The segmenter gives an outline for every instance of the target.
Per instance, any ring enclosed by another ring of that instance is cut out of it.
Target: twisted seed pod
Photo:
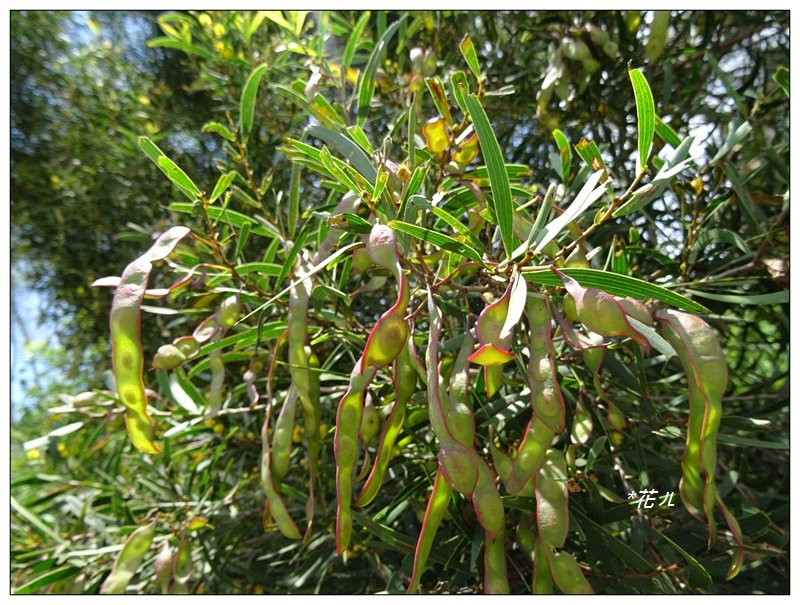
[[[134,446],[145,453],[158,453],[162,450],[154,442],[154,424],[147,411],[147,398],[143,381],[143,354],[141,342],[140,311],[153,261],[165,259],[174,249],[178,242],[190,232],[186,227],[173,227],[162,234],[148,251],[126,267],[115,290],[110,313],[110,327],[112,346],[112,364],[118,393],[121,401],[126,408],[125,420],[129,435]]]
[[[410,358],[409,347],[413,346],[413,342],[410,337],[407,345],[402,351],[395,362],[394,381],[395,401],[390,414],[385,423],[375,458],[375,462],[371,472],[364,485],[355,505],[360,507],[369,504],[377,494],[389,463],[394,445],[401,429],[405,418],[407,402],[415,391],[417,375]]]
[[[717,435],[722,413],[722,398],[727,385],[728,375],[727,362],[714,330],[703,319],[690,314],[672,310],[661,310],[655,316],[662,323],[664,336],[675,349],[686,374],[689,388],[689,416],[686,445],[682,462],[682,476],[679,486],[681,497],[687,510],[696,517],[707,521],[709,528],[709,547],[716,537],[716,524],[714,518],[714,505],[719,507],[737,544],[738,549],[727,575],[728,579],[735,577],[741,569],[743,558],[743,540],[741,530],[736,520],[721,500],[715,485]]]

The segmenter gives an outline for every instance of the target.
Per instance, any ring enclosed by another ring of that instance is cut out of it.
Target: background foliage
[[[326,108],[303,106],[316,89],[350,125],[358,119],[356,91],[377,41],[401,15],[379,11],[369,17],[352,47],[351,71],[341,66],[360,13],[259,14],[251,13],[12,13],[12,260],[35,286],[49,293],[47,313],[58,322],[62,348],[46,355],[69,371],[67,384],[45,389],[12,429],[12,584],[17,592],[98,592],[125,537],[158,510],[158,542],[177,548],[182,536],[192,564],[184,582],[171,588],[191,592],[404,592],[432,474],[426,411],[419,397],[411,406],[389,481],[374,504],[356,514],[356,532],[345,560],[336,557],[332,527],[335,513],[332,442],[335,409],[367,329],[387,305],[387,289],[363,290],[353,299],[327,276],[312,297],[312,314],[325,333],[314,333],[322,368],[322,452],[318,509],[312,536],[301,544],[262,529],[263,494],[258,479],[262,411],[249,412],[242,376],[253,356],[270,361],[273,342],[232,341],[224,356],[229,412],[205,421],[192,411],[206,401],[185,385],[176,390],[165,371],[146,372],[147,386],[159,389],[157,434],[169,434],[163,456],[145,457],[132,448],[114,406],[75,412],[74,393],[107,386],[109,291],[90,287],[95,278],[116,274],[151,245],[151,233],[185,223],[209,237],[208,224],[138,148],[137,136],[148,136],[206,192],[229,170],[239,175],[223,199],[226,208],[254,218],[251,236],[222,224],[210,244],[182,250],[178,266],[201,260],[266,263],[271,267],[243,275],[241,283],[214,282],[213,269],[175,304],[150,302],[142,323],[145,358],[213,312],[223,296],[243,286],[247,313],[290,283],[282,268],[292,248],[255,232],[261,226],[312,243],[342,191],[287,148],[286,136],[320,146],[303,129],[326,119]],[[401,22],[375,75],[375,92],[363,131],[375,147],[398,164],[409,156],[408,106],[419,127],[438,112],[422,78],[467,69],[458,47],[465,33],[472,38],[485,79],[483,101],[506,162],[523,166],[514,184],[536,198],[564,176],[552,130],[559,129],[573,145],[583,138],[596,142],[615,181],[625,187],[636,179],[637,122],[626,66],[643,67],[660,117],[682,137],[694,134],[693,165],[642,211],[602,224],[585,246],[594,267],[656,281],[704,304],[719,335],[731,370],[719,440],[721,489],[747,537],[744,572],[728,583],[726,541],[707,552],[705,528],[680,509],[651,515],[631,514],[625,487],[677,490],[686,401],[681,375],[661,364],[633,363],[633,385],[621,370],[605,372],[605,388],[629,420],[618,432],[596,415],[594,440],[577,452],[569,545],[596,592],[782,593],[788,591],[788,255],[788,96],[775,76],[788,64],[788,13],[736,12],[457,13],[415,12]],[[466,506],[452,503],[422,587],[435,592],[480,591],[480,542]],[[259,89],[248,143],[218,135],[224,127],[236,134],[242,89],[254,67],[269,64]],[[300,519],[306,492],[302,437],[299,433],[286,493]],[[508,558],[511,592],[530,592],[530,563],[518,549]],[[153,547],[131,582],[131,589],[158,593]],[[211,379],[200,357],[180,371],[205,391]],[[509,435],[523,416],[511,406],[502,415]],[[175,281],[166,268],[157,270],[155,288]],[[569,187],[577,185],[580,160],[574,152]],[[482,428],[497,420],[485,410],[475,411]],[[285,315],[285,302],[277,301],[267,323]],[[234,337],[255,326],[255,317],[232,331]],[[62,433],[22,448],[53,429]],[[659,137],[653,154],[670,154]],[[564,387],[575,398],[579,379]]]

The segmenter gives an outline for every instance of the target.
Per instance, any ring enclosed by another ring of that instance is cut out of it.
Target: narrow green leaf
[[[305,133],[321,140],[341,154],[344,159],[351,163],[354,168],[371,183],[375,183],[377,176],[377,171],[368,157],[361,148],[345,136],[319,125],[313,125],[306,128]]]
[[[483,261],[479,253],[471,247],[448,236],[443,234],[426,228],[396,220],[388,222],[388,225],[393,229],[407,234],[420,240],[428,242],[438,247],[468,258],[477,262],[483,265]]]
[[[39,593],[42,589],[58,581],[77,575],[82,569],[71,565],[64,565],[54,569],[50,569],[20,587],[13,589],[13,594],[19,595]]]
[[[651,298],[656,299],[681,309],[691,312],[709,313],[708,309],[702,305],[666,288],[635,278],[594,269],[564,268],[561,272],[578,281],[580,285],[587,288],[592,287],[600,289],[615,296],[625,297],[630,296],[638,299]],[[560,279],[551,269],[544,269],[522,268],[522,272],[526,280],[537,284],[551,286],[559,286],[563,284]]]
[[[155,143],[147,137],[142,136],[138,138],[138,144],[140,148],[159,168],[189,199],[194,200],[202,197],[202,193],[187,175],[171,160],[162,152]]]
[[[579,156],[592,171],[602,170],[606,170],[605,164],[599,149],[594,141],[589,141],[585,139],[581,139],[574,147]]]
[[[721,293],[714,293],[693,289],[687,288],[687,292],[700,297],[721,302],[725,302],[743,305],[758,305],[781,304],[789,303],[790,299],[790,291],[788,290],[763,294],[755,294],[751,295],[745,294]]]
[[[639,69],[631,69],[628,73],[633,87],[637,111],[638,133],[638,148],[637,173],[641,173],[646,167],[651,152],[655,128],[655,106],[652,93],[645,77]]]
[[[252,37],[258,29],[266,17],[267,16],[265,11],[257,11],[247,27],[244,34],[245,43],[248,45]]]
[[[362,128],[357,125],[352,125],[347,127],[347,132],[350,136],[365,152],[371,156],[375,153],[373,148]]]
[[[681,140],[679,136],[672,127],[663,121],[660,117],[656,116],[655,132],[664,142],[677,148],[680,144]]]
[[[562,131],[556,128],[552,133],[558,148],[561,161],[561,165],[560,168],[562,181],[565,185],[568,182],[570,174],[572,157],[571,148],[568,140]]]
[[[761,232],[760,226],[766,222],[766,218],[764,214],[754,202],[744,181],[740,172],[733,164],[727,162],[722,165],[724,174],[731,182],[735,193],[735,197],[743,217],[747,222],[754,232]]]
[[[478,81],[481,79],[481,72],[480,67],[475,49],[469,34],[466,33],[459,46],[461,53],[470,69]]]
[[[216,56],[212,52],[202,47],[170,38],[163,37],[148,40],[147,45],[149,48],[162,47],[177,49],[189,54],[194,54],[207,59],[212,59]]]
[[[206,133],[213,133],[218,134],[227,140],[232,142],[235,141],[235,136],[227,127],[220,123],[212,121],[207,123],[202,127],[202,131]]]
[[[475,95],[470,95],[464,99],[476,130],[484,160],[488,170],[493,202],[492,208],[498,220],[501,237],[507,258],[510,258],[514,249],[513,220],[514,211],[508,175],[502,155],[501,150],[486,113]]]
[[[371,104],[374,92],[376,71],[382,59],[390,40],[401,24],[406,18],[408,14],[404,14],[401,18],[388,27],[375,46],[366,66],[359,84],[358,95],[358,125],[362,127],[365,122]]]
[[[460,70],[453,73],[450,78],[452,92],[455,100],[460,109],[465,115],[468,113],[465,100],[470,93],[469,85],[467,79],[466,73]]]
[[[259,220],[256,216],[251,217],[233,210],[218,208],[220,207],[208,207],[208,213],[210,218],[232,226],[241,229],[245,223],[251,223],[255,220]],[[261,236],[269,238],[278,238],[280,235],[274,226],[259,221],[259,225],[254,225],[250,228],[252,232]],[[195,204],[181,202],[176,202],[169,205],[170,211],[192,215]]]
[[[712,582],[711,574],[689,553],[678,544],[663,533],[655,530],[645,523],[644,526],[651,535],[657,539],[663,539],[682,556],[689,566],[689,571],[687,575],[687,579],[690,585],[696,588],[707,588],[711,586]]]
[[[777,70],[773,77],[774,81],[778,83],[783,90],[787,97],[790,95],[790,71],[788,68],[781,66]]]
[[[748,137],[752,130],[752,126],[746,121],[733,130],[733,123],[730,127],[730,132],[728,136],[720,149],[710,161],[711,166],[715,164],[730,153]]]
[[[65,544],[64,539],[34,513],[18,502],[12,494],[10,501],[12,512],[17,514],[27,522],[42,535],[50,538],[58,544]]]
[[[704,58],[711,66],[715,74],[720,80],[725,88],[729,98],[732,99],[741,117],[746,119],[750,114],[742,97],[733,85],[728,75],[719,65],[716,59],[711,52],[706,52]]]
[[[213,203],[220,195],[226,191],[235,178],[237,173],[235,171],[231,171],[226,174],[220,176],[209,199],[209,203]]]
[[[702,252],[710,245],[714,243],[726,243],[736,247],[748,256],[753,253],[747,244],[740,235],[730,230],[722,228],[714,228],[701,231],[692,247],[689,259],[691,264],[696,261],[698,255]]]
[[[348,40],[343,56],[342,63],[342,70],[343,76],[345,75],[347,70],[350,66],[359,41],[371,14],[371,11],[365,11],[361,16],[355,25]]]
[[[261,79],[268,69],[267,63],[262,63],[253,70],[249,76],[242,91],[240,106],[240,124],[242,143],[246,143],[249,137],[253,124],[255,107],[259,83]]]
[[[440,78],[437,76],[425,78],[425,83],[433,99],[434,104],[440,115],[444,118],[448,125],[452,126],[453,122],[445,90]]]
[[[265,262],[251,262],[236,266],[236,270],[239,275],[246,275],[254,272],[266,275],[273,276],[281,275],[282,265]]]

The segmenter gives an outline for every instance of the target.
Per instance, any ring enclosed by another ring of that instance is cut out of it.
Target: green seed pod
[[[351,269],[351,274],[355,275],[366,271],[373,266],[373,262],[366,248],[359,248],[353,251]]]
[[[377,223],[373,227],[369,237],[366,249],[372,261],[379,266],[393,273],[400,256],[395,235],[390,227]]]
[[[188,359],[192,357],[198,353],[200,347],[198,341],[192,336],[185,336],[175,339],[172,344]]]
[[[100,590],[100,594],[122,594],[137,570],[142,560],[151,546],[155,533],[156,518],[150,524],[138,528],[129,536],[114,563],[111,572],[104,582]]]
[[[371,396],[367,396],[365,405],[363,411],[360,432],[361,437],[365,444],[369,444],[376,437],[380,430],[380,412],[373,404]]]
[[[175,346],[171,344],[161,345],[154,357],[152,363],[153,368],[159,369],[170,370],[177,368],[184,362],[186,361],[186,356]]]
[[[238,295],[228,297],[224,300],[217,312],[217,317],[219,325],[225,330],[230,329],[235,324],[239,317],[241,308]]]
[[[156,583],[158,586],[161,594],[168,594],[169,588],[169,584],[172,578],[173,573],[172,556],[172,552],[169,545],[169,541],[165,540],[159,553],[153,561],[155,572]]]

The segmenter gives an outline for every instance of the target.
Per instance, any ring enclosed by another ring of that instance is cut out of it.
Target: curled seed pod
[[[512,290],[520,291],[516,280],[512,280],[503,295],[496,301],[486,306],[479,316],[476,327],[476,331],[480,345],[477,351],[469,357],[469,361],[484,366],[484,380],[487,397],[493,396],[501,386],[503,377],[502,365],[514,358],[514,354],[510,351],[511,339],[511,330],[515,321],[508,322]],[[521,275],[517,279],[522,280]],[[519,298],[518,294],[515,299]]]
[[[663,325],[664,336],[676,350],[687,377],[689,389],[689,420],[687,430],[687,439],[682,462],[682,476],[679,486],[682,499],[687,510],[696,517],[707,521],[709,528],[709,547],[716,537],[716,526],[714,518],[714,505],[719,506],[738,546],[738,550],[728,572],[728,580],[740,572],[743,559],[743,545],[741,529],[720,498],[715,486],[717,434],[722,413],[722,399],[728,380],[727,362],[714,330],[703,319],[690,314],[672,310],[661,310],[655,316]]]
[[[407,279],[403,273],[399,271],[399,293],[397,302],[387,311],[382,315],[369,334],[362,358],[362,372],[368,367],[379,369],[392,363],[400,353],[408,339],[410,331],[405,315],[410,295]]]
[[[334,454],[336,462],[337,508],[336,538],[337,544],[337,555],[341,555],[349,545],[352,529],[351,501],[352,497],[352,476],[358,453],[358,439],[361,422],[364,397],[369,384],[377,371],[371,366],[366,369],[366,373],[362,373],[362,359],[359,359],[351,375],[348,389],[340,402],[337,412],[336,427],[334,438]]]
[[[504,539],[504,526],[498,536],[491,538],[487,535],[484,551],[484,590],[485,594],[509,594],[510,590],[507,573],[506,564],[506,557]]]
[[[374,265],[366,248],[359,248],[354,251],[352,256],[351,275],[354,275],[365,272]]]
[[[636,319],[646,325],[651,327],[655,325],[651,314],[647,307],[638,300],[631,297],[627,297],[625,298],[618,298],[617,301],[625,313],[629,316]]]
[[[187,594],[187,584],[191,576],[192,566],[192,555],[188,536],[185,530],[184,530],[174,557],[173,566],[174,585],[172,592],[176,594]]]
[[[428,299],[430,333],[427,351],[427,374],[430,422],[440,446],[438,458],[440,471],[452,488],[466,496],[471,496],[478,478],[477,457],[472,449],[457,441],[447,425],[446,412],[450,404],[446,402],[447,394],[439,374],[439,339],[441,331],[441,313],[434,301],[429,288]]]
[[[211,316],[200,323],[195,329],[192,336],[193,336],[197,343],[202,344],[208,341],[216,335],[220,329],[216,316]]]
[[[406,413],[406,405],[416,389],[417,373],[410,358],[409,347],[414,345],[410,337],[407,346],[403,349],[395,362],[394,381],[395,401],[391,411],[384,425],[383,433],[380,438],[373,468],[362,489],[356,501],[356,506],[365,506],[371,502],[377,494],[388,466],[397,437],[402,428]]]
[[[137,528],[128,538],[125,542],[122,549],[115,560],[110,574],[103,583],[100,590],[100,594],[122,594],[134,575],[145,555],[150,548],[155,534],[157,518],[148,524]]]
[[[503,504],[494,482],[491,471],[483,459],[478,459],[478,477],[472,496],[473,505],[479,522],[486,532],[489,539],[502,539],[505,529],[505,517]]]
[[[596,288],[585,288],[576,281],[553,267],[553,271],[557,273],[575,302],[577,314],[581,322],[588,329],[604,336],[628,336],[637,343],[648,353],[650,346],[646,337],[634,329],[628,321],[627,316],[617,300],[608,294]]]
[[[152,367],[158,369],[171,370],[176,368],[186,361],[186,356],[175,346],[170,344],[160,346],[152,362]]]

